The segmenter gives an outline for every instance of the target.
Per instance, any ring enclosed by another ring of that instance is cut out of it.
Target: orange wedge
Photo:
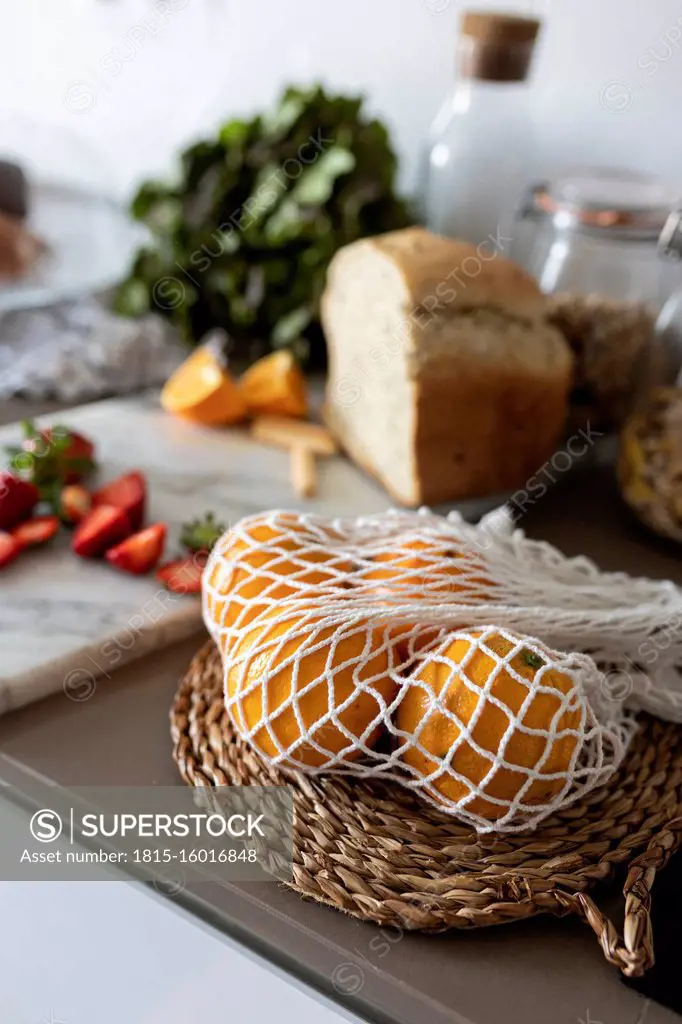
[[[161,405],[166,411],[205,425],[225,425],[244,420],[247,410],[237,383],[210,347],[203,347],[196,350],[169,378],[161,392]]]
[[[240,392],[250,414],[255,416],[265,414],[299,417],[307,417],[308,409],[307,390],[305,378],[298,364],[289,350],[279,350],[264,357],[253,364],[241,377],[239,383]]]

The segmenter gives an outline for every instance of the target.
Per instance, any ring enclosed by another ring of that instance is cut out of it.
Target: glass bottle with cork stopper
[[[435,232],[491,247],[495,239],[497,251],[510,245],[510,233],[516,206],[533,170],[535,144],[532,117],[529,109],[527,81],[534,49],[541,22],[535,18],[471,10],[463,13],[457,55],[457,82],[433,123],[429,144],[426,207],[427,225]]]

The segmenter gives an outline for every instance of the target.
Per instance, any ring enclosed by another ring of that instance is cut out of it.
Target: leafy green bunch
[[[336,250],[355,239],[408,225],[412,221],[406,204],[394,194],[396,160],[384,125],[361,116],[362,99],[328,95],[320,86],[309,90],[288,88],[275,112],[226,123],[215,140],[196,143],[182,154],[180,179],[176,184],[144,183],[133,201],[132,211],[151,231],[152,243],[137,254],[129,279],[120,287],[115,304],[118,311],[129,316],[156,309],[178,325],[189,342],[195,344],[213,327],[223,328],[229,336],[232,356],[249,361],[274,347],[289,346],[318,366],[323,362],[324,345],[319,324],[319,304],[328,264]]]

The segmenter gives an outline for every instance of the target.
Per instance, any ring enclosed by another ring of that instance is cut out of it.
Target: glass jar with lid
[[[589,419],[596,426],[607,429],[618,428],[633,405],[642,367],[653,350],[656,318],[680,277],[679,266],[661,257],[658,241],[677,193],[655,177],[622,171],[594,169],[582,171],[530,188],[520,204],[515,226],[512,257],[536,277],[542,290],[549,295],[548,318],[564,333],[576,356],[576,380],[572,403],[575,419]]]
[[[654,177],[627,172],[595,169],[579,172],[531,187],[523,199],[517,216],[513,254],[535,276],[545,293],[572,291],[583,295],[598,293],[614,300],[640,302],[654,309],[659,309],[674,287],[674,275],[666,272],[666,265],[658,253],[658,240],[671,208],[679,197],[676,191]]]
[[[618,467],[618,477],[623,498],[641,521],[651,529],[668,538],[682,542],[682,284],[666,302],[656,322],[654,342],[648,357],[642,366],[636,404],[621,433]],[[682,209],[671,212],[665,224],[659,242],[660,254],[678,268],[682,252]]]

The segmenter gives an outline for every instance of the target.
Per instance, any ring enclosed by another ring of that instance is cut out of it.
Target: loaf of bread
[[[410,507],[499,494],[520,488],[553,453],[564,429],[573,358],[563,337],[544,320],[545,301],[533,278],[501,256],[495,240],[477,247],[439,237],[415,227],[352,243],[339,251],[331,262],[322,303],[322,320],[329,352],[329,374],[326,407],[328,423],[350,456],[378,478],[396,500]]]

